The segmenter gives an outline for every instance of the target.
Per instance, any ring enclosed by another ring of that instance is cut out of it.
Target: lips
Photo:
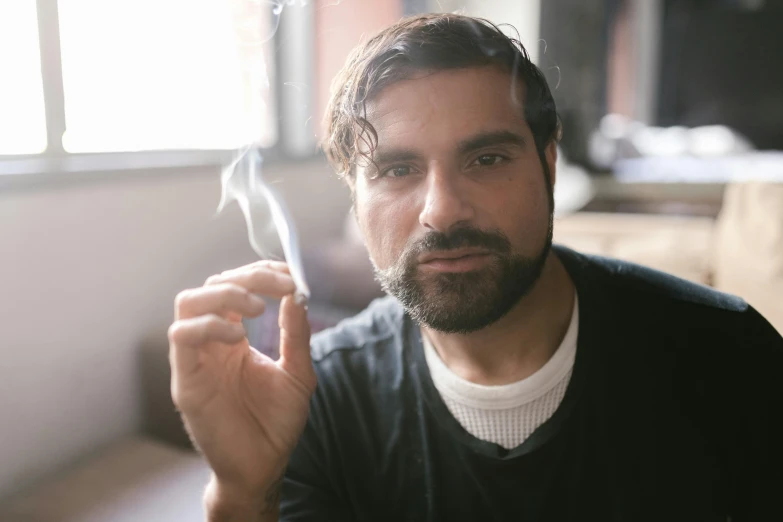
[[[458,249],[454,250],[434,252],[429,252],[420,256],[418,263],[425,264],[437,261],[452,261],[473,256],[484,256],[489,254],[488,251],[481,249]]]
[[[446,272],[454,273],[463,272],[468,272],[482,268],[487,263],[490,258],[490,253],[485,250],[475,250],[460,249],[460,250],[436,252],[430,252],[420,257],[419,263],[419,267],[425,271]]]

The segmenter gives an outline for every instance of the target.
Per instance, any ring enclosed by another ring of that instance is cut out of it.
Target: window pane
[[[275,140],[275,129],[265,71],[271,69],[259,40],[271,35],[271,15],[267,3],[250,0],[136,0],[129,2],[98,0],[59,0],[59,4],[66,124],[63,146],[68,152],[99,152],[174,149],[231,149],[253,142],[268,146]],[[256,33],[249,35],[243,23],[251,23]]]
[[[0,69],[2,76],[0,80],[0,154],[30,154],[43,152],[47,144],[45,116],[37,24],[36,2],[29,0],[1,0],[0,5]]]

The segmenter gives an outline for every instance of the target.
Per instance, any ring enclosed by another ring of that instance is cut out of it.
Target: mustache
[[[498,230],[485,231],[471,227],[463,227],[447,233],[431,232],[410,246],[403,258],[409,260],[416,256],[432,251],[445,251],[469,247],[480,248],[506,255],[511,252],[511,242],[505,234]]]

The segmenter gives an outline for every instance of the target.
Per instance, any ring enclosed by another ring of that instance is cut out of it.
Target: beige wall
[[[218,219],[212,219],[219,197],[218,169],[214,167],[145,172],[97,173],[82,181],[6,187],[0,196],[0,383],[0,499],[140,427],[140,406],[138,370],[138,345],[153,332],[160,334],[171,320],[173,296],[182,288],[201,284],[209,274],[253,260],[243,222],[235,206]],[[348,193],[321,162],[285,169],[269,169],[269,175],[285,180],[282,186],[306,243],[325,240],[339,232],[349,204]]]

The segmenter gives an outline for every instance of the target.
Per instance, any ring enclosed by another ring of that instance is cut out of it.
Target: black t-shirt
[[[286,471],[280,519],[287,521],[567,521],[764,521],[783,520],[783,338],[751,307],[738,298],[625,262],[582,255],[561,247],[554,248],[575,283],[580,305],[579,335],[573,373],[563,401],[552,417],[512,451],[471,436],[451,415],[432,382],[423,353],[419,328],[392,298],[379,299],[361,314],[313,338],[312,351],[319,382],[311,403],[309,421]]]

